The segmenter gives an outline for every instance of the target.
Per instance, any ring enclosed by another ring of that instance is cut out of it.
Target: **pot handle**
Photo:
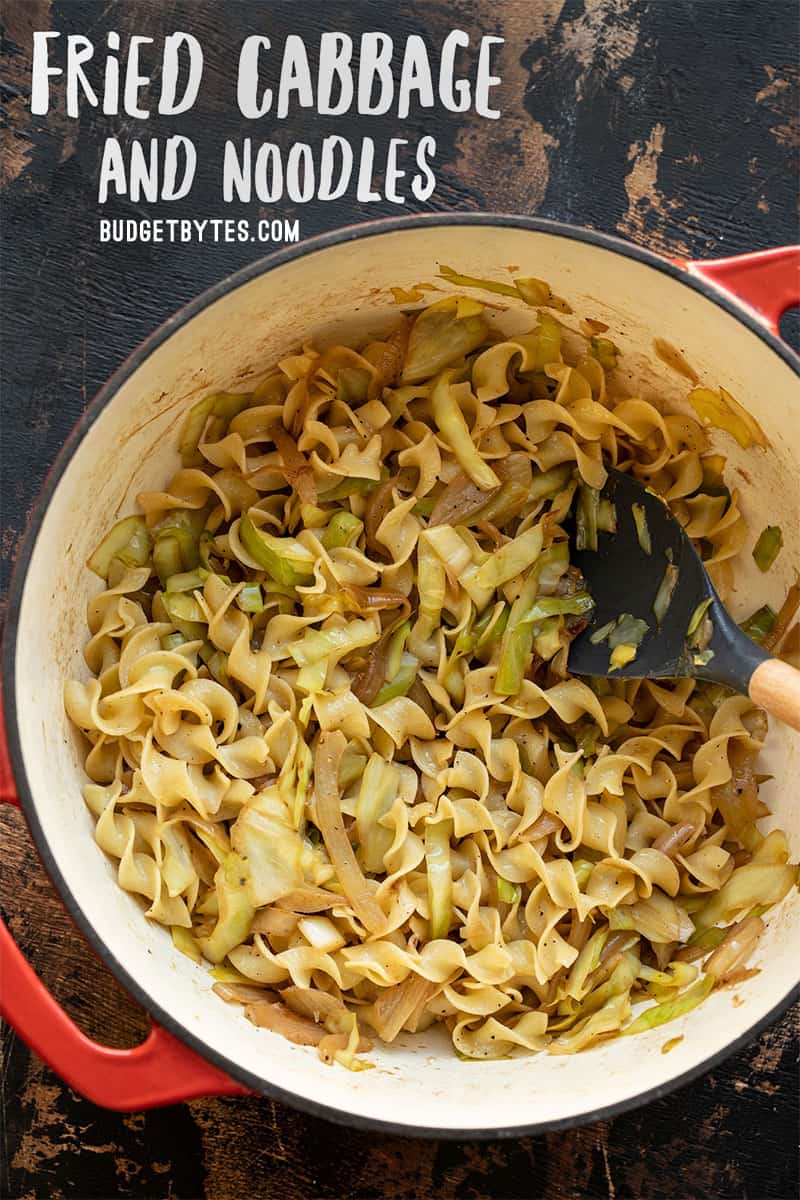
[[[692,261],[681,260],[679,264],[690,274],[706,280],[754,312],[774,333],[779,335],[779,322],[782,315],[791,307],[800,303],[800,245],[792,245],[719,259]]]
[[[0,919],[0,1013],[26,1043],[66,1083],[90,1101],[106,1108],[125,1111],[146,1109],[211,1095],[248,1095],[249,1091],[155,1023],[145,1041],[133,1049],[116,1049],[94,1042],[71,1020],[32,970],[4,923]],[[0,698],[0,800],[19,805],[9,760]]]

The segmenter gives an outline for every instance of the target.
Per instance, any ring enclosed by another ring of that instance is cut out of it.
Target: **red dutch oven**
[[[800,899],[795,890],[772,915],[757,952],[758,973],[733,993],[723,990],[669,1028],[683,1040],[665,1056],[663,1030],[610,1042],[571,1058],[548,1056],[475,1064],[459,1062],[436,1029],[374,1053],[375,1069],[354,1074],[321,1065],[313,1048],[297,1047],[252,1026],[210,992],[208,972],[176,952],[167,931],[146,921],[136,900],[117,886],[115,870],[93,841],[93,821],[81,798],[83,755],[61,707],[63,679],[84,674],[85,605],[96,586],[83,564],[111,522],[132,509],[137,491],[162,485],[176,467],[177,428],[186,408],[204,391],[241,386],[303,339],[356,336],[385,328],[397,312],[390,289],[432,278],[441,260],[472,276],[496,276],[506,264],[517,264],[521,275],[543,276],[576,312],[607,322],[630,367],[630,390],[684,405],[688,381],[653,355],[654,335],[677,346],[709,386],[723,385],[751,410],[768,434],[770,449],[754,458],[721,433],[713,438],[729,462],[751,531],[780,523],[787,543],[772,573],[761,577],[744,563],[730,603],[736,616],[767,600],[778,606],[800,565],[800,359],[778,339],[778,319],[800,299],[800,247],[779,249],[708,262],[672,262],[602,234],[533,218],[484,214],[437,215],[379,222],[340,230],[266,258],[221,282],[173,316],[130,356],[89,405],[46,480],[15,565],[4,644],[5,746],[1,746],[2,800],[21,805],[47,871],[81,931],[108,966],[155,1020],[147,1040],[132,1050],[116,1050],[92,1042],[65,1014],[28,965],[5,927],[0,925],[0,1008],[21,1037],[69,1085],[97,1104],[118,1109],[141,1109],[213,1094],[265,1093],[333,1120],[395,1132],[448,1137],[517,1136],[602,1118],[645,1102],[701,1074],[777,1018],[796,995],[800,976]],[[766,798],[799,855],[800,821],[796,796],[800,741],[792,731],[775,727],[765,750]],[[530,310],[503,314],[503,319],[530,322]]]

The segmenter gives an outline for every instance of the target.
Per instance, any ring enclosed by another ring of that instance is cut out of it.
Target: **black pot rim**
[[[50,501],[77,448],[118,390],[159,346],[204,309],[247,282],[279,266],[342,243],[420,227],[455,226],[511,227],[563,237],[614,252],[667,274],[734,317],[756,335],[800,376],[800,358],[758,319],[704,279],[643,248],[610,235],[558,221],[512,214],[459,212],[420,214],[382,219],[343,227],[265,256],[220,281],[172,315],[128,356],[87,406],[51,467],[30,517],[12,574],[2,654],[2,683],[8,747],[20,803],[44,867],[57,888],[67,910],[85,938],[132,996],[162,1027],[233,1078],[258,1093],[340,1125],[394,1135],[450,1140],[487,1140],[536,1135],[605,1120],[651,1102],[698,1078],[744,1047],[777,1020],[800,995],[800,981],[763,1017],[735,1040],[675,1078],[620,1101],[563,1118],[507,1127],[444,1128],[407,1124],[348,1113],[291,1092],[242,1067],[211,1047],[153,1000],[94,929],[91,920],[78,903],[51,852],[37,814],[24,766],[16,708],[16,647],[20,606],[30,560]]]

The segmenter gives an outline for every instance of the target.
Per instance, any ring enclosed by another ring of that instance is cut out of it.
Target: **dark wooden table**
[[[267,122],[246,129],[231,100],[237,49],[246,33],[267,32],[277,45],[288,31],[302,32],[310,46],[321,29],[423,31],[432,43],[449,27],[503,35],[501,121],[448,117],[350,122],[349,137],[436,134],[439,184],[429,208],[533,212],[614,232],[669,255],[716,256],[785,243],[797,238],[798,126],[798,18],[791,0],[420,0],[416,3],[228,3],[170,0],[6,0],[2,79],[3,318],[2,557],[3,585],[40,482],[70,427],[97,388],[136,344],[176,307],[253,256],[250,245],[100,246],[95,229],[99,215],[223,216],[217,178],[225,138],[276,136]],[[116,1197],[302,1200],[312,1197],[546,1197],[551,1200],[591,1197],[691,1197],[790,1200],[798,1195],[798,1010],[744,1051],[699,1081],[637,1112],[575,1131],[505,1143],[442,1144],[346,1131],[264,1099],[201,1100],[158,1112],[120,1115],[100,1110],[70,1091],[4,1028],[0,1122],[0,1197]],[[205,48],[206,72],[200,100],[174,127],[194,139],[201,163],[192,200],[166,207],[95,203],[99,156],[104,137],[158,136],[174,130],[156,116],[145,128],[87,110],[78,122],[31,116],[26,99],[33,28],[87,33],[102,47],[107,30],[155,36],[180,28],[196,33]],[[92,954],[66,916],[36,857],[20,813],[5,811],[3,821],[1,912],[38,972],[85,1030],[115,1045],[132,1045],[142,1036],[146,1019]],[[270,215],[300,218],[303,236],[398,209],[387,202],[361,208],[344,199],[330,204],[284,205]],[[336,121],[316,121],[312,130],[295,119],[276,132],[280,143],[341,131]],[[785,332],[796,342],[797,321],[788,319]]]

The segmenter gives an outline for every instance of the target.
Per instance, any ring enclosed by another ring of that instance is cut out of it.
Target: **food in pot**
[[[179,950],[214,965],[215,990],[253,1021],[350,1068],[367,1067],[370,1042],[442,1024],[465,1059],[489,1059],[538,1051],[565,1054],[672,1020],[744,973],[767,911],[797,883],[782,832],[760,833],[758,754],[767,733],[766,717],[745,697],[696,681],[578,680],[568,670],[569,643],[587,622],[593,602],[571,560],[565,522],[571,513],[580,546],[596,546],[598,529],[613,529],[617,514],[598,497],[610,463],[648,482],[687,528],[723,592],[748,533],[701,422],[627,394],[615,374],[620,350],[586,321],[580,334],[550,312],[570,309],[537,280],[523,280],[538,311],[529,333],[504,338],[477,299],[452,295],[400,320],[383,341],[303,348],[281,360],[250,393],[210,394],[189,411],[180,442],[181,467],[163,488],[139,495],[140,512],[116,524],[89,561],[105,586],[89,603],[88,681],[66,683],[66,710],[87,741],[85,795],[100,846],[117,861],[119,885],[142,898],[146,915],[169,928]],[[647,625],[623,613],[602,634],[620,663],[633,657]],[[755,436],[733,399],[699,389],[694,408]],[[763,640],[789,632],[793,611],[758,610],[748,628]],[[653,610],[662,621],[675,583],[668,568]]]

